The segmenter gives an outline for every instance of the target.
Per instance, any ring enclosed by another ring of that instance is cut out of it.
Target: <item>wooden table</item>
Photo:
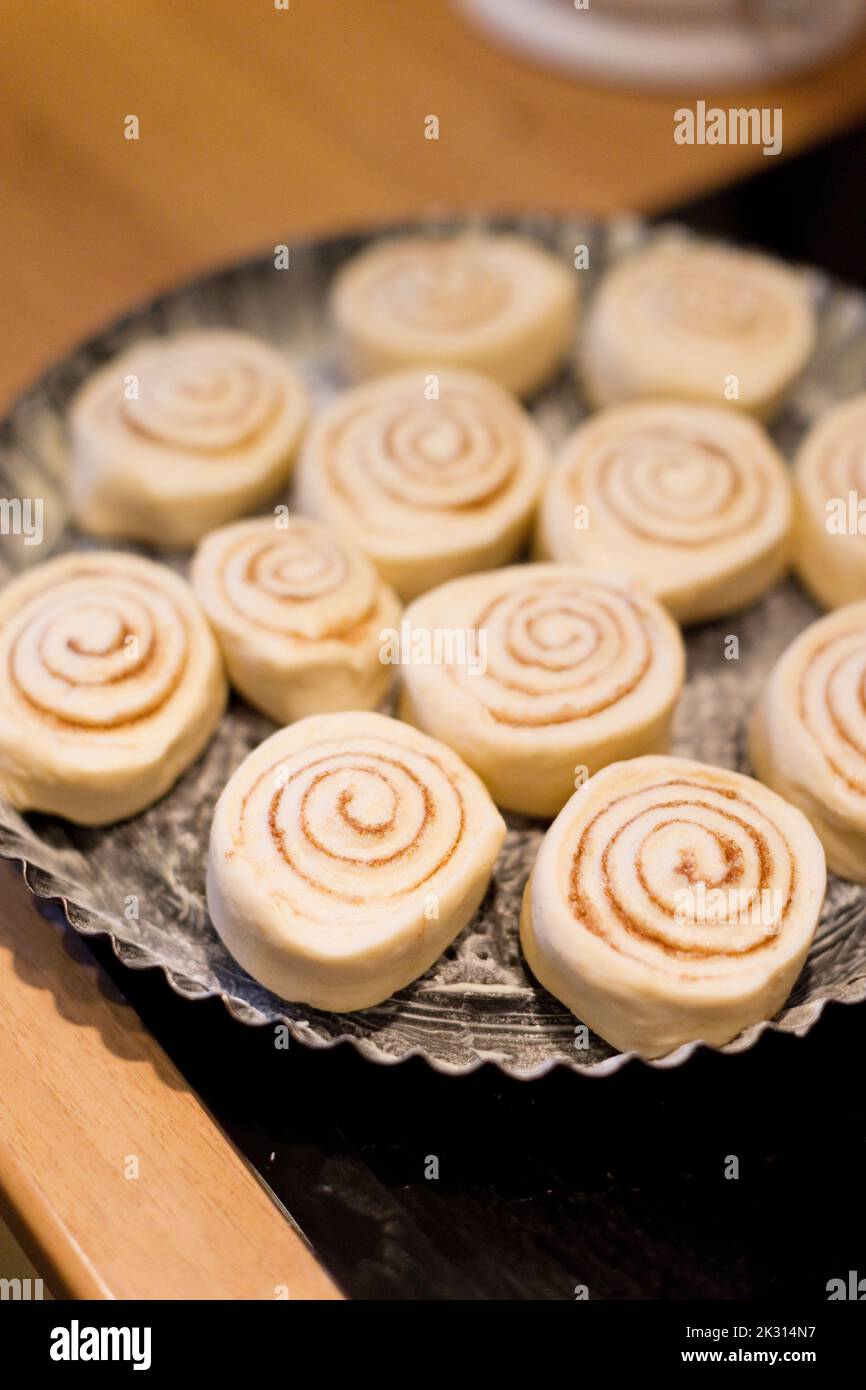
[[[443,0],[291,0],[289,11],[276,10],[271,0],[211,0],[199,6],[156,0],[121,6],[105,0],[67,0],[61,10],[22,4],[5,13],[0,59],[0,187],[0,395],[6,400],[55,355],[126,305],[202,267],[293,236],[446,206],[532,207],[589,211],[654,210],[765,164],[760,148],[674,146],[673,110],[698,95],[721,105],[782,106],[786,154],[866,112],[866,44],[815,76],[762,91],[637,96],[566,82],[502,55],[465,27]],[[192,1094],[178,1071],[73,936],[41,918],[9,865],[0,868],[0,1077],[0,1189],[24,1243],[58,1292],[97,1297],[336,1297],[338,1291]],[[440,140],[424,140],[425,116],[439,117]],[[124,119],[139,117],[140,140],[124,139]]]

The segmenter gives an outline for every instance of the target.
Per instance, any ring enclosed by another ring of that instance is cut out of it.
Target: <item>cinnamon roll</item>
[[[315,421],[299,460],[296,499],[300,511],[318,518],[351,538],[366,552],[384,578],[405,600],[457,575],[502,564],[516,553],[527,534],[548,468],[547,448],[540,432],[520,406],[494,383],[470,373],[444,372],[435,376],[436,398],[428,398],[430,378],[415,370],[381,379],[345,393]]]
[[[657,1058],[696,1038],[721,1047],[750,1025],[774,1015],[783,1005],[806,959],[822,907],[826,874],[822,844],[801,812],[761,784],[740,774],[679,758],[647,757],[611,765],[589,780],[566,805],[544,838],[525,894],[520,932],[525,958],[536,977],[582,1021],[615,1048]]]
[[[282,725],[314,712],[373,708],[385,697],[393,669],[380,660],[380,633],[399,624],[401,608],[394,592],[382,582],[371,563],[347,541],[315,522],[294,517],[286,530],[277,529],[271,517],[233,523],[209,535],[200,545],[192,564],[192,583],[217,635],[233,686],[251,703]]]
[[[784,265],[762,256],[716,246],[664,241],[623,260],[607,273],[590,309],[581,351],[582,376],[588,397],[598,407],[634,398],[671,396],[725,406],[726,401],[766,419],[773,413],[811,354],[815,338],[815,314],[801,279]]]
[[[613,760],[667,750],[670,723],[684,680],[684,652],[680,631],[664,609],[630,578],[563,565],[520,565],[488,574],[456,580],[420,598],[405,611],[407,663],[402,666],[401,716],[450,745],[482,777],[497,804],[510,810],[538,816],[555,816],[582,779]]]
[[[866,597],[866,392],[835,407],[822,416],[806,436],[795,459],[795,566],[799,577],[820,605],[830,609]]]
[[[349,371],[358,378],[376,375],[417,363],[468,368],[481,372],[520,396],[534,391],[556,370],[567,354],[572,337],[576,300],[576,277],[560,260],[531,242],[511,235],[470,232],[447,238],[419,235],[382,241],[357,255],[339,271],[332,292],[332,310]]]
[[[567,442],[547,484],[540,508],[537,547],[542,557],[602,567],[625,564],[681,623],[702,621],[746,606],[781,577],[788,561],[792,495],[784,463],[760,425],[739,414],[710,406],[665,401],[616,407],[590,418]]]
[[[506,830],[480,780],[448,749],[404,724],[373,712],[314,715],[276,733],[248,756],[230,780],[216,806],[211,834],[207,881],[208,903],[214,926],[232,955],[252,976],[282,998],[341,1013],[375,1005],[425,972],[474,914],[483,897]]]
[[[803,630],[780,656],[766,684],[752,720],[750,739],[751,762],[759,778],[804,811],[824,844],[829,869],[845,878],[866,884],[866,600],[836,610]]]
[[[226,683],[218,648],[190,586],[172,570],[132,555],[107,552],[80,552],[53,559],[12,580],[0,594],[0,792],[15,808],[53,813],[84,825],[100,825],[132,816],[162,796],[203,750],[219,723],[226,699]]]
[[[69,498],[74,519],[83,530],[105,538],[126,538],[160,546],[189,547],[211,529],[266,503],[287,480],[307,413],[306,393],[294,369],[272,348],[241,331],[204,329],[140,343],[95,373],[74,399],[70,417]]]

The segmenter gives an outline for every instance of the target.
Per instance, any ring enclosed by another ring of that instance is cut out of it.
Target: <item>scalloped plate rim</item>
[[[673,1070],[702,1050],[730,1057],[752,1049],[766,1030],[803,1038],[820,1019],[826,1006],[856,1004],[866,1001],[866,973],[846,982],[847,988],[862,986],[861,993],[844,998],[828,995],[809,1001],[809,1012],[796,1028],[788,1028],[772,1019],[757,1022],[753,1037],[737,1046],[743,1035],[720,1047],[696,1038],[660,1058],[649,1059],[633,1051],[617,1053],[591,1065],[554,1057],[529,1069],[512,1068],[494,1057],[484,1055],[464,1064],[450,1064],[431,1056],[419,1047],[413,1047],[398,1056],[389,1055],[353,1034],[344,1033],[327,1040],[311,1035],[308,1024],[279,1012],[258,1021],[242,1015],[249,1006],[226,990],[204,988],[193,993],[186,989],[172,968],[153,955],[151,949],[119,938],[109,927],[79,925],[70,917],[70,902],[77,913],[92,920],[92,912],[58,890],[43,892],[28,877],[33,869],[51,884],[55,877],[48,871],[33,865],[22,855],[0,844],[0,859],[17,865],[25,885],[38,904],[58,904],[69,927],[82,937],[108,938],[116,961],[129,970],[159,969],[174,994],[192,1004],[218,997],[234,1022],[251,1027],[265,1027],[284,1023],[295,1040],[312,1049],[326,1051],[347,1043],[363,1058],[378,1065],[395,1066],[420,1057],[439,1075],[469,1076],[488,1064],[517,1081],[537,1080],[560,1068],[596,1079],[617,1074],[629,1063],[637,1063],[656,1070]],[[122,948],[135,952],[138,960],[124,959]]]

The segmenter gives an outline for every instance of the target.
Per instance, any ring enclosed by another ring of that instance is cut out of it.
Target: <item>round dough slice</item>
[[[762,256],[717,246],[664,241],[628,257],[607,273],[588,313],[581,351],[582,376],[590,400],[599,407],[630,399],[663,396],[685,398],[724,406],[727,401],[764,419],[774,413],[813,350],[816,317],[802,280],[784,265]]]
[[[387,693],[394,668],[380,661],[380,633],[399,624],[401,608],[394,592],[381,581],[372,564],[344,539],[315,522],[293,516],[287,529],[278,529],[270,517],[234,523],[210,534],[200,545],[192,565],[192,583],[217,635],[233,686],[251,703],[282,725],[316,712],[375,708]]]
[[[866,498],[866,392],[834,408],[821,417],[806,436],[795,459],[795,567],[802,582],[823,607],[834,608],[866,597],[866,515],[861,515],[860,503]]]
[[[602,567],[626,565],[681,623],[702,621],[747,606],[783,575],[789,557],[792,510],[791,490],[784,462],[760,425],[742,415],[720,408],[669,401],[619,406],[595,415],[568,440],[546,486],[539,514],[537,548],[541,557]]]
[[[750,757],[757,776],[804,811],[823,842],[830,869],[845,878],[866,884],[866,655],[866,600],[836,610],[803,630],[781,655],[764,687],[750,727]]]
[[[220,329],[193,331],[143,342],[97,371],[77,394],[70,411],[71,443],[68,486],[72,515],[82,530],[106,538],[126,538],[160,546],[191,547],[210,529],[266,504],[287,481],[307,414],[307,395],[295,370],[271,347],[241,332]]]
[[[722,1047],[749,1026],[778,1012],[791,990],[809,951],[823,903],[826,874],[821,844],[802,813],[752,778],[681,758],[647,757],[611,765],[588,781],[565,806],[543,840],[525,895],[520,931],[525,958],[538,980],[599,1036],[619,1050],[657,1058],[694,1039]]]
[[[315,421],[299,459],[296,492],[297,507],[353,539],[405,600],[453,577],[502,564],[516,554],[528,533],[549,467],[548,449],[537,427],[516,401],[494,383],[471,373],[443,372],[437,376],[438,398],[428,399],[430,379],[416,370],[387,377],[346,392]]]
[[[374,1006],[424,973],[470,920],[483,898],[506,828],[482,784],[449,749],[404,724],[372,712],[312,716],[276,733],[248,756],[230,780],[216,806],[211,835],[207,880],[208,905],[216,930],[233,956],[252,976],[282,998],[339,1013]]]
[[[401,716],[450,745],[482,777],[498,805],[520,813],[550,817],[557,813],[582,779],[613,760],[667,750],[670,723],[684,680],[684,652],[680,631],[665,610],[631,579],[565,565],[523,565],[454,581],[417,600],[405,612],[407,664],[402,667]]]
[[[217,645],[190,585],[170,569],[132,555],[107,552],[80,552],[53,559],[10,582],[0,594],[0,793],[14,808],[57,814],[82,825],[102,825],[134,815],[161,797],[204,749],[220,722],[228,690]]]
[[[527,240],[504,234],[467,233],[448,238],[419,235],[379,242],[350,260],[337,275],[332,292],[332,309],[349,371],[358,378],[376,375],[417,363],[469,368],[485,374],[520,396],[534,391],[554,373],[568,353],[573,336],[576,301],[576,276],[556,257]]]

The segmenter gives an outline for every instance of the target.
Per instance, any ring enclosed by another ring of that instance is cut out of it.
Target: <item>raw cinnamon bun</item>
[[[625,566],[684,624],[705,620],[746,606],[780,578],[788,562],[791,521],[791,490],[784,463],[762,427],[740,414],[707,406],[668,401],[614,407],[589,419],[567,441],[545,489],[539,516],[537,547],[541,557],[602,567]]]
[[[751,727],[750,756],[756,775],[805,812],[823,842],[830,870],[846,878],[866,884],[866,600],[840,608],[814,623],[799,634],[780,657],[764,687]]]
[[[386,695],[394,669],[380,660],[380,633],[399,624],[401,606],[391,588],[382,582],[372,564],[346,540],[315,522],[293,516],[287,529],[278,529],[272,517],[233,523],[210,534],[199,546],[192,564],[192,583],[217,635],[233,686],[251,703],[282,725],[315,712],[374,708]]]
[[[294,369],[273,348],[244,333],[223,329],[203,329],[140,343],[92,375],[71,406],[70,503],[74,518],[85,531],[107,538],[127,538],[161,546],[189,547],[209,530],[266,503],[287,479],[307,413],[306,393]]]
[[[547,447],[539,431],[517,402],[492,382],[470,373],[444,372],[435,376],[434,397],[429,396],[431,378],[413,370],[378,380],[345,393],[314,422],[298,465],[296,500],[300,511],[318,518],[354,540],[373,561],[383,578],[406,600],[454,576],[502,564],[516,553],[527,534],[548,468]]]
[[[208,905],[216,929],[232,955],[252,976],[283,998],[340,1013],[375,1005],[425,972],[471,918],[482,900],[506,829],[481,782],[449,749],[402,723],[372,712],[312,716],[276,733],[244,760],[217,802],[212,828],[207,880]]]
[[[468,368],[481,372],[520,396],[532,392],[553,373],[566,356],[572,338],[576,299],[576,276],[552,254],[519,237],[497,234],[467,233],[447,238],[421,235],[383,241],[358,254],[339,271],[332,292],[332,310],[349,371],[356,377],[374,376],[416,363]]]
[[[588,781],[565,806],[543,840],[524,898],[520,942],[535,977],[583,1021],[615,1048],[657,1058],[696,1038],[721,1047],[750,1025],[775,1014],[784,1003],[806,959],[824,899],[825,867],[821,843],[801,812],[761,784],[739,774],[680,758],[646,757],[609,766]]]
[[[821,605],[829,609],[866,597],[866,392],[833,408],[820,418],[804,439],[795,461],[795,567],[802,582]]]
[[[715,246],[664,241],[628,257],[608,271],[589,311],[581,351],[581,366],[585,388],[593,405],[604,406],[634,398],[679,397],[725,406],[726,401],[763,418],[772,415],[812,352],[815,336],[815,314],[801,279],[784,265],[760,255]]]
[[[619,575],[554,564],[522,565],[453,581],[419,599],[405,611],[409,658],[402,668],[401,716],[450,745],[482,777],[499,806],[531,815],[555,816],[582,779],[616,759],[667,750],[670,723],[684,680],[684,649],[679,629],[663,608],[636,583]]]
[[[79,552],[54,559],[14,579],[0,594],[0,793],[17,809],[56,813],[80,824],[100,825],[134,815],[162,796],[201,752],[216,729],[225,704],[226,684],[220,655],[204,615],[189,585],[170,569],[128,554]]]

